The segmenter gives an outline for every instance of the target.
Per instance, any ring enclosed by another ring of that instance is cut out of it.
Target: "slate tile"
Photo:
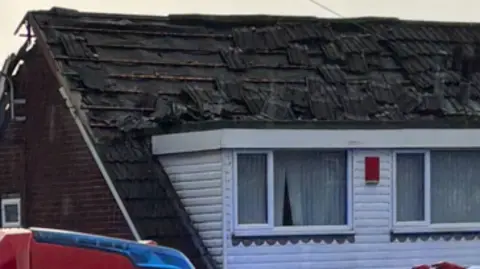
[[[246,28],[241,28],[233,29],[232,32],[234,43],[237,47],[244,49],[252,49],[256,48],[255,39],[254,41],[255,37],[253,31],[254,30],[244,27]]]
[[[323,52],[327,58],[328,59],[334,61],[344,61],[346,56],[345,55],[341,48],[333,42],[330,42],[330,43],[323,45],[322,48]]]
[[[442,78],[445,84],[456,84],[460,83],[462,79],[459,73],[449,70],[442,72]]]
[[[290,64],[295,65],[310,65],[310,61],[307,48],[305,46],[293,45],[288,48],[287,53],[288,60]]]
[[[327,82],[335,84],[336,83],[345,83],[346,81],[346,75],[342,69],[337,65],[326,65],[319,67],[319,71],[323,77]]]
[[[379,111],[379,112],[375,114],[372,118],[382,121],[400,121],[405,120],[405,116],[404,115],[397,106],[383,106]]]
[[[326,84],[325,80],[324,80],[320,77],[306,77],[305,82],[306,80],[306,85],[307,89],[310,93],[318,91],[320,91],[322,87]],[[480,76],[479,77],[480,79]]]
[[[451,39],[455,41],[456,42],[469,44],[467,43],[473,43],[475,40],[475,38],[469,33],[471,29],[469,29],[469,27],[464,28],[458,27],[452,27],[450,31]]]
[[[159,185],[159,178],[152,178],[145,180],[137,178],[134,176],[129,175],[127,179],[115,178],[120,181],[115,182],[118,192],[127,200],[141,200],[143,199],[147,201],[155,202],[155,200],[159,200],[166,199],[167,195],[166,190]]]
[[[392,34],[395,39],[400,40],[404,40],[413,39],[413,38],[410,34],[407,27],[403,26],[404,25],[400,25],[392,28],[391,31]]]
[[[360,42],[358,49],[359,50],[368,54],[380,53],[386,50],[379,45],[379,40],[378,36],[368,35],[365,36],[360,36],[359,39],[359,44]]]
[[[406,82],[406,78],[405,77],[401,72],[395,71],[386,71],[381,73],[386,83],[393,85]]]
[[[372,81],[368,83],[368,92],[376,101],[378,103],[385,104],[383,103],[391,104],[395,104],[395,100],[396,96],[395,92],[392,89],[390,85],[380,82]]]
[[[278,49],[283,49],[288,47],[291,40],[290,35],[289,37],[288,33],[283,27],[279,26],[274,26],[272,27],[267,27],[261,30],[257,31],[257,36],[261,36],[264,41],[265,47],[267,49],[273,50]]]
[[[347,69],[352,72],[355,73],[367,73],[369,69],[367,59],[366,59],[364,54],[351,54],[347,59]]]
[[[291,102],[292,106],[306,107],[304,108],[308,107],[308,92],[307,88],[290,86],[288,86],[284,89],[285,93],[282,97],[283,97],[282,100],[285,101]]]
[[[93,64],[87,64],[87,65],[72,67],[78,74],[82,83],[85,88],[93,90],[98,90],[102,91],[109,86],[106,79],[108,75],[103,67],[104,66]]]
[[[341,90],[335,86],[316,82],[312,79],[309,79],[307,85],[309,93],[310,107],[310,111],[316,119],[333,120],[339,119],[341,113],[343,93],[341,92],[346,92]]]
[[[444,99],[436,95],[432,94],[425,94],[423,95],[422,96],[422,100],[421,109],[425,111],[432,111],[430,112],[437,111],[441,111],[444,106]]]
[[[400,86],[399,88],[397,85],[396,89],[394,89],[396,97],[396,103],[399,108],[404,114],[408,114],[415,110],[421,103],[422,101],[421,96],[412,88],[404,88]]]
[[[341,48],[343,52],[348,53],[363,53],[367,54],[380,52],[382,49],[378,44],[378,40],[370,35],[354,35],[350,36],[344,36],[339,38],[336,42]]]
[[[290,37],[291,40],[295,41],[299,41],[309,39],[317,38],[322,39],[331,40],[334,36],[331,29],[321,24],[309,23],[292,23],[294,24],[285,25],[284,28]]]
[[[372,113],[378,110],[378,106],[372,96],[366,94],[362,94],[362,95],[343,97],[343,108],[346,114],[354,116],[363,117],[369,116]]]
[[[467,106],[471,97],[472,87],[471,83],[461,83],[459,87],[458,86],[458,90],[455,95],[455,99],[461,104]]]
[[[162,206],[162,201],[158,199],[139,199],[131,200],[133,199],[128,200],[128,209],[131,214],[133,218],[152,219],[177,218],[177,216],[173,208],[169,207]],[[170,225],[169,227],[162,227],[171,234],[173,230],[174,231],[181,234],[181,227],[180,229],[174,225]]]
[[[335,103],[330,100],[329,100],[322,96],[318,95],[314,95],[309,99],[310,105],[310,110],[315,119],[322,120],[337,120],[340,112],[340,108],[335,105]]]
[[[425,89],[433,86],[435,82],[435,74],[432,72],[423,72],[421,73],[415,73],[411,75],[410,74],[410,78],[414,84],[418,87],[422,89]]]
[[[59,34],[58,37],[62,44],[64,48],[66,55],[73,57],[86,58],[95,58],[95,56],[93,52],[86,46],[85,41],[82,37],[79,36],[74,34],[69,33],[67,34]]]
[[[237,49],[229,49],[227,50],[222,50],[221,49],[220,54],[223,60],[227,65],[230,70],[235,71],[241,71],[245,70],[248,66],[244,59],[242,58],[242,54],[241,50]]]
[[[474,114],[476,114],[480,112],[480,103],[476,100],[469,100],[468,106],[473,112],[474,110]]]
[[[400,67],[400,63],[390,56],[372,55],[367,55],[365,56],[368,66],[370,66],[375,70],[398,70]]]
[[[480,28],[478,27],[473,27],[469,32],[471,33],[474,38],[475,42],[478,43],[480,42]]]
[[[250,113],[254,114],[261,114],[268,98],[271,93],[261,92],[256,90],[256,88],[245,88],[242,92],[242,96],[244,101],[249,109]]]
[[[416,54],[416,53],[409,45],[409,43],[405,42],[398,42],[396,43],[389,43],[390,46],[393,51],[397,57],[402,58],[413,56],[417,55]]]
[[[294,120],[295,118],[292,110],[291,109],[291,103],[286,101],[283,101],[278,98],[274,97],[269,97],[271,98],[267,98],[262,108],[261,114],[271,120],[290,121]]]
[[[227,81],[220,79],[216,79],[216,89],[220,92],[221,92],[230,100],[234,102],[239,102],[243,101],[243,100],[242,94],[243,86],[242,82],[238,81]]]

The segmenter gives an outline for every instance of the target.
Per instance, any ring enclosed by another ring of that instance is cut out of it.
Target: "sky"
[[[14,0],[0,0],[0,62],[9,54],[16,51],[22,43],[23,39],[12,34],[26,12],[30,10],[49,9],[54,6],[76,9],[80,11],[126,13],[161,15],[184,13],[209,14],[265,14],[288,15],[305,15],[321,17],[335,17],[337,16],[306,0],[137,0],[131,1],[125,0]],[[480,8],[480,1],[469,0],[346,0],[315,0],[345,17],[373,16],[394,17],[405,19],[423,20],[480,22],[480,17],[477,12]]]

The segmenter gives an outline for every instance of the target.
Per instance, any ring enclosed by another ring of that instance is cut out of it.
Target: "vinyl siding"
[[[159,156],[159,160],[164,167],[189,214],[210,252],[221,269],[223,261],[222,210],[222,159],[221,151],[204,151],[206,152],[176,154]]]
[[[353,181],[353,201],[354,227],[356,235],[354,243],[337,244],[311,243],[260,245],[242,246],[244,245],[233,246],[230,240],[233,226],[231,222],[232,210],[232,151],[224,151],[223,162],[224,185],[225,243],[226,252],[225,259],[228,269],[289,269],[293,268],[318,269],[367,269],[378,268],[401,269],[410,268],[415,264],[436,262],[440,260],[448,260],[464,264],[480,264],[480,257],[477,252],[480,247],[480,241],[453,241],[433,240],[425,242],[390,242],[392,162],[392,150],[354,150],[353,155],[352,173]],[[379,184],[375,186],[364,184],[364,160],[365,156],[380,156],[380,170],[381,179]]]

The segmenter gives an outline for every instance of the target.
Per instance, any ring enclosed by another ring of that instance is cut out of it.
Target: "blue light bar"
[[[72,247],[85,248],[113,252],[128,257],[136,267],[140,268],[157,269],[196,269],[185,255],[179,251],[171,248],[160,246],[153,246],[126,240],[112,238],[101,236],[61,230],[38,228],[30,228],[32,232],[34,240],[40,243],[54,244]]]

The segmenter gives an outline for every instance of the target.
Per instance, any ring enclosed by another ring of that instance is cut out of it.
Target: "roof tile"
[[[235,71],[242,71],[246,69],[247,68],[247,64],[242,57],[242,53],[240,49],[231,49],[227,50],[221,50],[220,53],[223,60],[227,65],[230,70]]]
[[[303,65],[307,66],[310,65],[310,59],[308,54],[308,50],[305,46],[293,45],[295,46],[290,46],[287,51],[288,59],[289,63],[293,65]]]

